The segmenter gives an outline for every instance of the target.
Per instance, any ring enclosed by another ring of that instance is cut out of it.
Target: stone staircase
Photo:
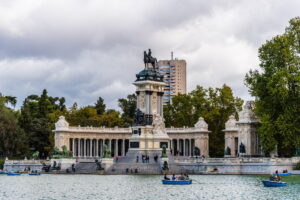
[[[143,163],[142,160],[142,154],[138,152],[128,152],[126,156],[124,157],[119,157],[119,158],[118,162],[114,164],[111,168],[107,170],[106,174],[161,174],[162,172],[159,158],[157,162],[154,161],[154,155],[156,155],[156,154],[150,155],[148,154],[150,158],[149,163]],[[136,160],[137,156],[139,156],[139,160],[137,163]],[[159,157],[159,153],[158,155],[158,157]]]
[[[108,174],[161,174],[162,172],[161,168],[159,163],[116,163],[105,173]],[[127,168],[128,170],[128,171],[126,170]]]
[[[160,152],[151,154],[149,155],[150,157],[149,163],[142,163],[142,154],[138,152],[128,152],[126,156],[119,158],[118,162],[115,162],[110,168],[105,171],[105,174],[163,174],[162,167],[162,162],[160,156]],[[83,159],[77,159],[77,164],[75,165],[76,173],[85,174],[90,174],[97,173],[97,164],[95,163],[95,159]],[[184,173],[183,169],[178,166],[174,162],[174,158],[169,152],[168,154],[169,174],[176,173],[176,174],[180,173]],[[158,154],[158,159],[155,163],[154,156]],[[139,160],[137,163],[136,160],[137,156],[139,156]],[[101,162],[101,159],[98,160]]]

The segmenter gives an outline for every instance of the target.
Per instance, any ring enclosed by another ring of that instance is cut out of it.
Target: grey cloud
[[[194,89],[196,85],[219,87],[224,83],[232,87],[236,95],[247,99],[251,98],[243,82],[244,76],[250,69],[258,66],[257,50],[261,44],[275,35],[283,32],[290,18],[295,17],[298,13],[300,5],[299,1],[284,1],[277,0],[249,1],[243,0],[205,1],[191,0],[187,1],[175,0],[159,1],[161,0],[147,1],[132,0],[124,1],[69,0],[63,1],[36,1],[32,0],[13,1],[9,0],[0,2],[0,92],[5,94],[18,96],[19,104],[28,95],[34,93],[39,94],[43,88],[47,88],[50,95],[66,97],[68,106],[76,101],[80,105],[86,105],[94,103],[99,96],[103,96],[109,108],[117,108],[117,99],[134,92],[134,87],[131,83],[135,80],[135,75],[143,68],[142,57],[143,49],[152,48],[154,55],[159,59],[169,59],[170,51],[174,51],[176,57],[186,59],[188,66],[188,91]]]

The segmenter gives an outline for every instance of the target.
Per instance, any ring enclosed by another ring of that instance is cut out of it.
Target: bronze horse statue
[[[147,64],[151,63],[150,64],[152,65],[153,69],[157,69],[157,59],[151,56],[153,55],[151,55],[152,53],[150,48],[148,51],[148,55],[145,50],[144,53],[144,60],[145,68],[147,68]]]

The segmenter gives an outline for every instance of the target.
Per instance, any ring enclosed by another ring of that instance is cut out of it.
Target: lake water
[[[132,175],[128,176],[122,175],[43,175],[39,176],[30,176],[26,175],[16,176],[12,176],[0,175],[0,199],[16,200],[20,199],[33,200],[68,200],[83,199],[81,200],[95,199],[146,200],[153,200],[210,199],[227,200],[239,199],[237,200],[247,199],[251,200],[258,199],[270,199],[274,200],[279,199],[291,199],[296,200],[300,199],[300,184],[290,181],[287,187],[281,188],[264,188],[261,182],[264,178],[260,176],[217,175],[194,175],[190,176],[194,181],[192,185],[162,185],[161,180],[162,176],[152,176]]]

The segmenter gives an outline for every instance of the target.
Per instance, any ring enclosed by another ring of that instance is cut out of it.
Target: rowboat
[[[275,174],[273,175],[284,176],[291,176],[291,173],[277,173],[279,174]]]
[[[1,171],[0,170],[0,174],[7,174],[7,172]]]
[[[262,181],[265,187],[283,187],[287,185],[287,183],[286,182],[276,181]]]
[[[13,172],[8,172],[7,175],[10,176],[20,176],[22,174]]]
[[[171,185],[185,185],[192,184],[192,180],[174,180],[176,181],[168,180],[162,180],[163,185],[164,184]]]

